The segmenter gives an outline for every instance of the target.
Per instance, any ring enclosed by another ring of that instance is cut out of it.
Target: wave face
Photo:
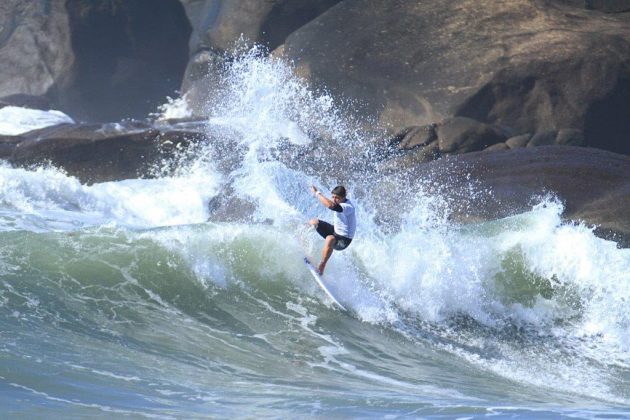
[[[251,50],[225,68],[225,88],[209,106],[208,132],[215,141],[181,160],[178,172],[157,178],[84,185],[54,168],[22,169],[0,166],[0,408],[7,415],[182,417],[274,416],[424,416],[467,417],[485,415],[516,416],[628,417],[630,358],[630,251],[595,236],[589,227],[561,221],[562,205],[553,197],[541,198],[531,211],[501,220],[462,226],[449,222],[449,203],[425,181],[413,186],[394,178],[383,188],[384,177],[370,168],[370,133],[360,129],[370,122],[350,120],[325,92],[310,91],[287,64]],[[318,257],[323,241],[305,224],[311,217],[331,218],[308,191],[311,182],[327,192],[338,182],[346,184],[359,211],[358,235],[346,252],[335,252],[326,271],[334,292],[351,312],[343,314],[329,304],[303,265],[302,256]]]

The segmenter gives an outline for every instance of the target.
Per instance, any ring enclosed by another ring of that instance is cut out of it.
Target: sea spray
[[[13,136],[26,133],[30,131],[60,124],[75,123],[72,118],[60,111],[54,110],[41,110],[25,108],[14,106],[5,106],[0,109],[0,134]]]
[[[280,59],[267,56],[259,46],[241,53],[228,63],[222,73],[222,88],[213,97],[208,105],[210,116],[208,122],[214,138],[218,127],[226,134],[217,143],[225,142],[224,147],[243,148],[243,157],[236,168],[231,166],[228,177],[234,181],[235,193],[245,199],[254,201],[262,212],[261,218],[275,219],[269,215],[281,216],[285,212],[274,212],[269,203],[273,197],[291,190],[291,197],[285,197],[284,202],[295,202],[296,181],[300,182],[299,188],[305,191],[310,183],[322,180],[327,183],[340,182],[330,178],[332,174],[340,174],[350,184],[356,175],[352,170],[358,163],[361,153],[357,153],[363,139],[358,122],[349,118],[339,105],[324,91],[314,91],[296,75],[292,66]],[[284,210],[292,211],[284,206]]]
[[[277,141],[285,139],[296,145],[307,145],[316,137],[326,137],[335,139],[346,138],[354,133],[330,95],[324,92],[315,92],[308,88],[307,84],[295,74],[292,66],[281,59],[266,56],[260,47],[255,47],[235,57],[233,61],[228,63],[223,76],[223,88],[214,97],[209,105],[211,124],[225,123],[231,130],[238,130],[241,136],[240,141],[254,149],[261,147],[272,147]]]
[[[217,193],[220,177],[205,168],[202,173],[193,171],[184,176],[155,179],[141,179],[102,183],[89,186],[83,185],[76,179],[53,167],[40,167],[33,170],[15,169],[5,164],[0,167],[0,191],[4,209],[21,213],[23,217],[17,218],[23,220],[28,214],[40,218],[39,228],[62,229],[76,229],[81,227],[112,223],[132,227],[149,227],[181,224],[200,223],[207,220],[207,202]],[[28,224],[20,227],[29,229]]]

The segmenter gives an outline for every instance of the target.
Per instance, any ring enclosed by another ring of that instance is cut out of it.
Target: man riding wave
[[[332,254],[333,250],[341,251],[347,248],[350,244],[355,234],[356,228],[356,216],[354,204],[346,197],[347,193],[344,186],[336,186],[331,192],[332,196],[331,199],[324,196],[315,186],[311,186],[311,190],[323,205],[334,212],[333,224],[314,218],[309,222],[326,241],[322,250],[322,257],[318,269],[319,273],[323,274],[327,263]]]

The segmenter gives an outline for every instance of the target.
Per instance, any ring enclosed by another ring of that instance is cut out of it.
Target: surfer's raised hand
[[[318,189],[313,185],[311,185],[311,190],[314,195],[317,195],[318,191]]]

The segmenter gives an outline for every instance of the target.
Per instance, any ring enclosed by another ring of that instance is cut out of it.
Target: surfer
[[[325,240],[325,242],[322,252],[322,258],[318,268],[319,273],[323,274],[324,270],[333,250],[341,251],[347,248],[350,244],[355,233],[356,227],[356,220],[354,204],[346,197],[347,193],[344,186],[337,186],[331,191],[332,196],[331,199],[324,196],[315,186],[311,186],[311,190],[323,205],[334,212],[333,225],[324,221],[314,218],[309,222]]]

